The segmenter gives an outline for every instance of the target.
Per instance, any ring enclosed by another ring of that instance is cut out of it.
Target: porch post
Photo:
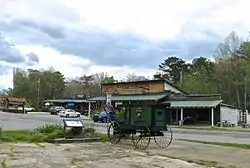
[[[91,102],[89,100],[88,109],[88,119],[90,119],[91,115],[90,117],[91,111]]]
[[[179,120],[183,121],[183,108],[181,108],[181,119]]]
[[[212,106],[211,113],[211,126],[214,127],[214,108]]]

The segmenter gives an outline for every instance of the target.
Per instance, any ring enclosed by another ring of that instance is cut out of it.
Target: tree
[[[183,79],[181,85],[181,87],[185,90],[190,93],[197,94],[204,94],[214,92],[216,92],[214,87],[214,83],[215,83],[213,78],[214,72],[214,63],[208,59],[203,57],[199,57],[194,59],[193,60],[189,70],[184,72],[183,75]]]
[[[219,91],[222,95],[223,99],[227,102],[231,104],[236,104],[234,105],[241,106],[242,104],[242,88],[244,88],[244,75],[245,77],[244,70],[244,56],[242,57],[241,47],[243,43],[241,39],[237,36],[235,32],[231,32],[226,38],[223,43],[220,43],[215,53],[216,66],[215,67],[215,78],[217,85],[218,93]]]
[[[132,82],[141,81],[145,81],[149,80],[149,79],[143,76],[139,76],[134,73],[128,73],[123,81],[124,82]]]
[[[154,78],[157,79],[165,79],[171,81],[175,84],[179,84],[183,72],[188,69],[189,65],[183,60],[181,58],[173,57],[169,57],[163,61],[164,62],[159,65],[159,70],[160,72],[154,75]]]
[[[38,102],[40,107],[41,105],[43,100],[47,99],[58,98],[62,97],[63,90],[65,89],[65,80],[64,76],[61,72],[53,70],[53,68],[48,69],[50,70],[40,70],[28,69],[27,71],[20,69],[13,69],[13,89],[10,93],[15,97],[26,98],[28,102],[31,102],[32,106],[36,106],[37,101]],[[38,80],[39,82],[39,88],[37,85]],[[40,101],[38,101],[39,97]]]

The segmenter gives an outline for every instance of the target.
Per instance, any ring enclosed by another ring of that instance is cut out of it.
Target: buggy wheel
[[[154,136],[155,143],[160,147],[163,148],[167,148],[171,144],[173,140],[173,136],[172,131],[170,127],[168,127],[166,132],[161,133],[164,135],[160,136]]]
[[[136,133],[134,134],[132,134],[132,141],[136,149],[144,150],[145,149],[149,146],[150,142],[150,131],[148,127],[146,126],[141,126],[143,127],[139,127],[136,129]]]
[[[121,130],[120,125],[116,122],[115,121],[111,123],[110,124],[108,128],[108,132],[107,132],[109,139],[112,144],[116,144],[119,143],[119,142],[121,138]]]

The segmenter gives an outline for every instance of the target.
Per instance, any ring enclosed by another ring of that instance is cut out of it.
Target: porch
[[[220,106],[219,106],[222,101],[223,100],[219,100],[199,101],[191,101],[184,100],[180,101],[168,101],[161,103],[163,104],[167,104],[171,106],[167,107],[169,112],[170,122],[172,124],[180,124],[180,121],[184,122],[189,120],[189,124],[187,121],[188,124],[195,125],[211,125],[213,128],[216,123],[220,121]]]

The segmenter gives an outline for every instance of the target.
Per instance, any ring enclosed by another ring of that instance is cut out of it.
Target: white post
[[[249,122],[249,117],[248,110],[246,110],[246,124],[250,123]]]
[[[183,108],[181,108],[181,115],[179,123],[179,126],[182,126],[183,124]]]
[[[239,114],[238,108],[237,110],[236,108],[236,112],[237,118],[236,116],[235,126],[238,126],[238,122],[240,121]]]
[[[183,108],[181,108],[181,121],[183,121]]]
[[[91,111],[91,102],[89,102],[88,109],[88,119],[90,119],[91,115],[90,117]]]
[[[214,108],[212,108],[211,111],[211,126],[214,127]]]

